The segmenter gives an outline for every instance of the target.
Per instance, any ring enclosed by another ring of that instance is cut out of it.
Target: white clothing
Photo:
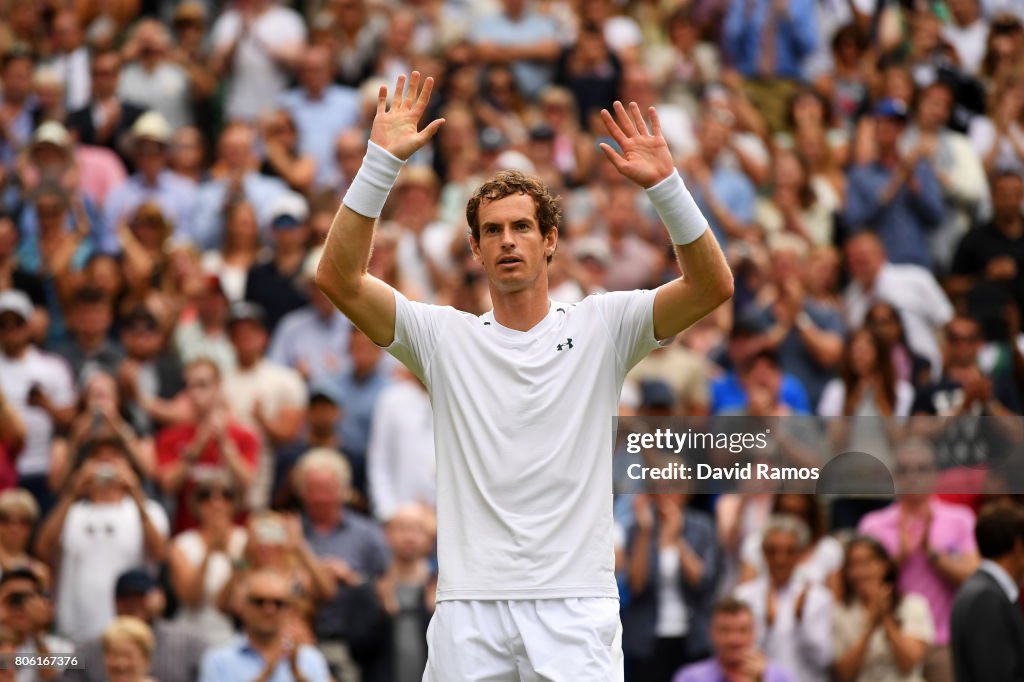
[[[135,502],[126,495],[120,502],[111,504],[94,504],[87,501],[76,502],[70,507],[60,536],[61,558],[57,582],[56,612],[58,634],[77,642],[83,642],[99,637],[115,616],[114,591],[116,580],[122,572],[146,564],[142,521]],[[159,532],[166,537],[169,529],[168,519],[162,507],[154,500],[146,500],[146,514]]]
[[[25,476],[46,474],[49,468],[51,443],[54,433],[54,423],[46,410],[28,405],[28,395],[33,385],[38,384],[42,391],[57,408],[65,408],[74,404],[75,394],[71,373],[65,361],[61,357],[29,348],[21,359],[14,360],[0,353],[0,392],[11,404],[25,423],[27,433],[24,448],[16,462],[18,474]]]
[[[742,584],[735,589],[734,596],[751,606],[754,617],[758,648],[800,682],[826,682],[830,679],[828,669],[834,658],[832,635],[833,600],[830,591],[813,583],[799,583],[792,581],[783,589],[775,591],[775,619],[770,630],[766,626],[766,613],[769,582],[766,576]],[[796,601],[806,585],[807,591],[801,620],[796,620]]]
[[[924,682],[921,665],[916,666],[908,675],[901,674],[883,628],[876,628],[870,637],[867,649],[855,682]],[[906,593],[901,599],[895,613],[901,631],[908,636],[930,645],[934,642],[935,631],[930,608],[927,600],[918,593]],[[867,627],[868,612],[859,600],[850,605],[838,604],[833,619],[833,628],[837,656],[841,656],[858,643]]]
[[[117,93],[120,99],[160,113],[174,130],[193,124],[191,88],[188,72],[180,65],[171,61],[165,61],[158,64],[152,72],[148,72],[139,62],[127,63],[120,74]]]
[[[869,308],[875,301],[885,301],[891,304],[899,311],[906,334],[907,343],[913,350],[929,360],[935,379],[941,375],[942,363],[941,353],[935,334],[953,317],[953,307],[932,273],[923,267],[912,264],[895,264],[887,262],[880,268],[871,292],[866,292],[859,282],[854,281],[849,284],[843,296],[849,328],[859,328],[863,323]]]
[[[573,598],[559,600],[465,601],[439,602],[431,619],[427,635],[429,656],[422,682],[441,682],[478,680],[490,682],[622,682],[623,666],[618,598]]]
[[[942,35],[954,48],[960,59],[961,69],[966,74],[973,75],[977,74],[984,59],[989,28],[988,24],[983,18],[979,18],[973,23],[966,27],[961,27],[955,24],[948,24],[942,28]]]
[[[453,600],[557,599],[618,596],[614,573],[612,498],[613,419],[626,372],[659,344],[653,333],[654,290],[591,295],[578,304],[551,303],[548,314],[526,333],[501,326],[491,311],[479,317],[450,308],[412,302],[396,291],[396,337],[387,350],[427,385],[433,406],[437,465],[439,601]]]
[[[232,560],[242,558],[247,539],[246,530],[236,526],[231,532],[227,547],[228,553],[218,552],[210,557],[203,580],[203,595],[201,605],[194,607],[180,604],[174,618],[175,622],[193,632],[201,634],[209,647],[227,643],[237,636],[231,618],[216,606],[217,597],[233,572]],[[201,565],[207,548],[199,532],[193,528],[174,537],[173,543],[194,567]]]
[[[685,636],[690,628],[686,604],[681,591],[679,578],[680,568],[679,548],[671,545],[660,548],[658,562],[658,606],[655,633],[656,637],[672,638]]]
[[[253,122],[265,111],[276,107],[279,97],[287,90],[290,74],[271,55],[267,48],[278,48],[305,42],[307,33],[302,16],[288,7],[272,6],[255,19],[247,34],[242,35],[243,25],[242,15],[237,9],[230,9],[220,15],[211,28],[211,44],[216,51],[230,46],[235,40],[239,40],[233,56],[231,84],[226,103],[227,119]]]
[[[64,84],[64,104],[67,112],[75,111],[88,105],[91,97],[91,75],[89,50],[84,45],[68,53],[57,54],[49,63]]]
[[[809,582],[824,585],[829,576],[841,569],[844,558],[843,546],[836,538],[826,535],[819,539],[809,557],[798,564],[794,572],[794,580],[799,583]],[[759,577],[767,574],[767,568],[762,549],[763,532],[745,536],[741,546],[741,556],[744,563],[756,570]]]
[[[433,419],[430,400],[425,390],[411,378],[394,382],[382,390],[375,404],[367,449],[367,472],[370,496],[373,503],[375,517],[385,523],[403,503],[419,502],[434,507],[436,498],[436,472]]]
[[[280,409],[287,408],[305,409],[308,401],[307,389],[301,375],[296,371],[264,359],[248,370],[238,368],[226,377],[224,384],[224,394],[234,416],[240,423],[261,436],[261,448],[256,477],[248,491],[248,504],[255,509],[268,507],[273,483],[275,455],[273,447],[254,415],[255,403],[259,402],[265,414],[274,419]]]

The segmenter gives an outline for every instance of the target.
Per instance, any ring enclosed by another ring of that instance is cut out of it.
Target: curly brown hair
[[[542,236],[547,236],[552,229],[557,229],[561,221],[560,197],[552,195],[544,184],[537,179],[516,170],[504,170],[496,173],[484,183],[469,200],[466,209],[466,216],[473,241],[479,243],[480,235],[479,212],[482,203],[497,200],[515,194],[524,194],[533,198],[536,208],[536,217]]]

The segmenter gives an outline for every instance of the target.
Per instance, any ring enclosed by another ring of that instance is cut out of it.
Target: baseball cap
[[[0,293],[0,314],[7,312],[12,312],[16,314],[26,321],[30,318],[33,312],[33,305],[30,299],[23,291],[12,289]]]
[[[36,130],[32,138],[32,145],[51,144],[65,150],[71,146],[71,137],[64,125],[56,121],[47,121],[39,126]]]
[[[157,586],[156,581],[145,570],[138,568],[134,568],[122,573],[117,579],[115,587],[115,597],[120,598],[130,596],[137,596],[144,595]]]
[[[228,325],[231,325],[237,322],[246,321],[254,321],[262,326],[265,322],[265,311],[259,304],[247,301],[238,301],[230,305]]]
[[[307,201],[300,195],[293,192],[285,192],[272,203],[269,215],[269,221],[272,229],[287,229],[304,224],[308,217],[309,211]]]
[[[309,391],[310,401],[320,398],[324,398],[336,405],[341,405],[343,401],[343,396],[340,388],[330,381],[322,380],[314,380],[311,385]]]
[[[672,408],[675,404],[675,397],[671,389],[664,381],[657,379],[642,380],[640,387],[641,397],[641,406],[649,408],[658,408],[663,409]]]
[[[883,98],[876,103],[873,109],[873,113],[876,117],[893,118],[905,121],[908,115],[908,110],[906,104],[901,100],[893,98]]]
[[[159,112],[153,111],[149,111],[139,117],[133,125],[130,131],[130,135],[134,141],[151,140],[166,145],[171,141],[172,134],[172,130],[166,119]]]
[[[572,251],[577,259],[591,258],[604,266],[608,266],[611,261],[611,254],[610,249],[606,241],[598,237],[582,237],[574,242]]]

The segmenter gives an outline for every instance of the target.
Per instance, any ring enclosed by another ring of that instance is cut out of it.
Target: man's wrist
[[[343,200],[343,204],[353,211],[367,218],[378,218],[389,194],[405,162],[371,140],[368,144],[361,166]]]
[[[658,212],[674,244],[683,245],[691,243],[704,234],[709,224],[697,205],[678,172],[675,170],[659,182],[645,190],[647,195]]]

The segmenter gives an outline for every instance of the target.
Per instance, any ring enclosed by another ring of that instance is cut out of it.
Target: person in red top
[[[210,470],[227,470],[240,490],[245,490],[252,482],[256,472],[259,447],[258,437],[250,430],[234,421],[230,415],[222,392],[220,371],[212,360],[201,358],[190,362],[185,369],[185,390],[193,415],[192,421],[168,427],[159,432],[156,443],[157,457],[157,482],[163,492],[176,498],[177,504],[173,527],[175,533],[195,527],[197,522],[188,503],[193,490]]]

